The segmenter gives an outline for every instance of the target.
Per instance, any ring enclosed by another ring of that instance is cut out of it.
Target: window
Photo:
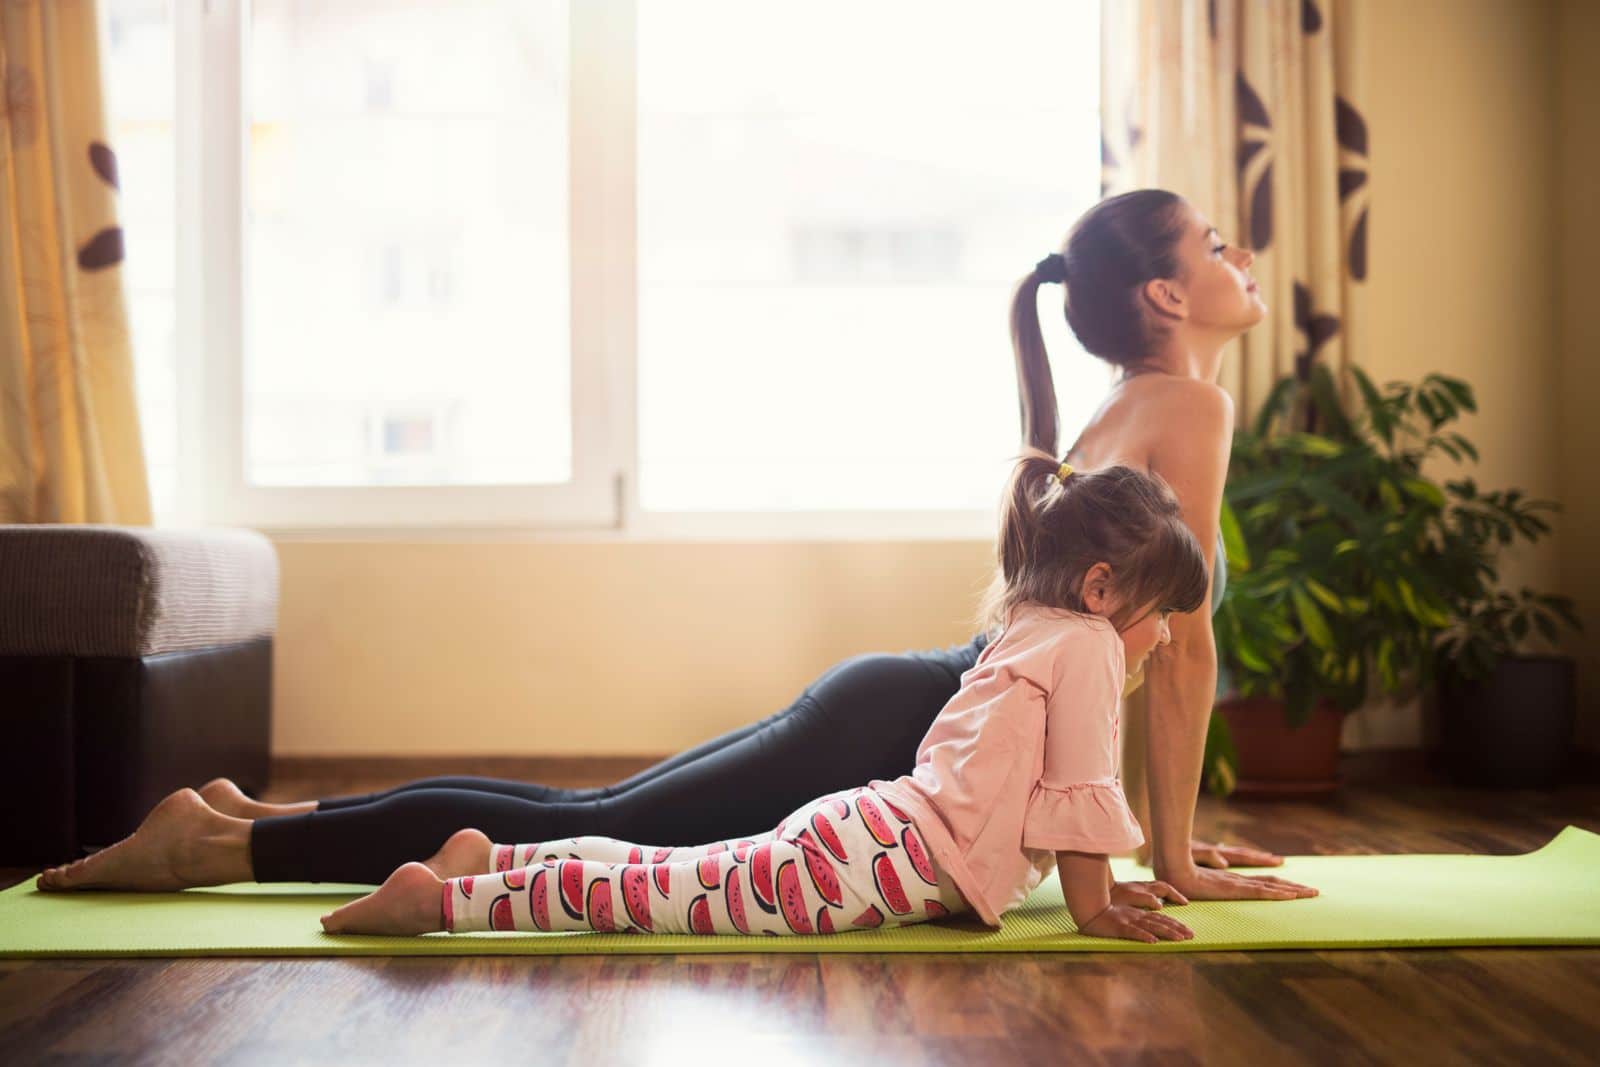
[[[815,2],[802,17],[770,0],[329,0],[314,5],[287,0],[105,0],[108,104],[123,165],[136,357],[160,521],[233,523],[269,528],[574,527],[621,536],[988,536],[1019,426],[1006,318],[1011,285],[1098,196],[1097,3],[1014,0],[985,6]],[[1061,319],[1058,289],[1041,304],[1068,439],[1102,397],[1109,375],[1075,346]]]

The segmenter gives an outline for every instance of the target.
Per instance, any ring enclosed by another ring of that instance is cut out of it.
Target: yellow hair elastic
[[[1063,462],[1058,469],[1057,475],[1059,480],[1064,481],[1070,476],[1073,471],[1073,467],[1069,464]]]

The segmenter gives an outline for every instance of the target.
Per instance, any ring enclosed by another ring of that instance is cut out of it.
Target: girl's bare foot
[[[444,882],[422,863],[409,862],[396,869],[376,891],[345,905],[322,917],[321,922],[325,932],[332,934],[375,934],[407,936],[443,930],[442,889]]]
[[[438,878],[443,879],[491,872],[490,839],[480,831],[473,829],[463,829],[453,834],[438,851],[424,863]]]
[[[254,880],[249,855],[250,822],[215,811],[192,788],[174,791],[155,807],[131,836],[84,859],[43,872],[35,883],[39,890],[68,890],[92,888],[161,891]]]
[[[202,786],[198,791],[202,799],[215,810],[224,814],[240,818],[251,819],[304,813],[317,809],[317,801],[309,801],[290,803],[270,803],[258,801],[249,797],[229,778],[216,778]]]

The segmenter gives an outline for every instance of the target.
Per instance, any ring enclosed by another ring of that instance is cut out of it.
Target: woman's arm
[[[1152,865],[1157,876],[1191,899],[1279,898],[1314,894],[1314,890],[1270,877],[1253,878],[1196,867],[1191,850],[1194,807],[1199,788],[1205,736],[1217,685],[1217,660],[1208,602],[1195,612],[1170,618],[1171,643],[1151,655],[1145,668],[1148,697],[1145,745]],[[1213,573],[1220,508],[1233,432],[1232,399],[1219,387],[1205,383],[1187,384],[1163,417],[1164,434],[1150,458],[1150,469],[1167,481],[1178,498],[1185,521],[1198,540]]]

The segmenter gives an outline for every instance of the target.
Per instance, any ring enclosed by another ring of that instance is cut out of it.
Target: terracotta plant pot
[[[1267,697],[1231,698],[1218,703],[1216,711],[1225,718],[1238,758],[1236,795],[1242,797],[1305,797],[1330,795],[1338,789],[1338,756],[1343,714],[1332,702],[1323,701],[1315,705],[1308,720],[1298,728],[1290,726],[1283,702]]]

